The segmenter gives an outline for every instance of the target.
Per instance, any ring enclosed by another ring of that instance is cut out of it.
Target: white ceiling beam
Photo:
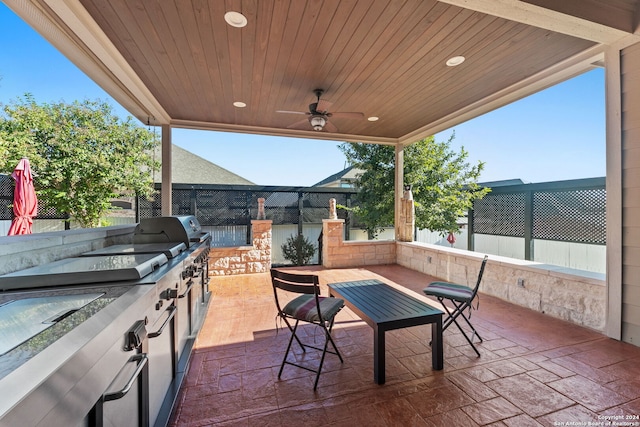
[[[524,2],[520,0],[438,0],[441,2],[517,22],[592,41],[609,45],[629,36],[630,33],[601,24]]]
[[[306,139],[338,141],[341,142],[356,142],[371,143],[385,145],[397,145],[398,139],[394,138],[347,134],[323,132],[309,132],[286,129],[253,126],[217,123],[183,120],[172,120],[170,125],[174,128],[179,128],[205,130],[240,133],[247,134],[258,134],[262,135],[290,137]]]

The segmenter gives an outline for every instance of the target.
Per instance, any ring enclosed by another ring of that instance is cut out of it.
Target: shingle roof
[[[358,174],[362,174],[362,170],[358,169],[353,166],[349,166],[341,171],[328,177],[317,183],[312,186],[328,186],[331,184],[339,183],[342,180],[354,180]]]
[[[256,184],[236,174],[213,163],[186,150],[174,144],[172,147],[172,182],[184,184],[224,184],[247,185],[254,185]],[[160,182],[160,172],[156,172],[154,181]],[[157,159],[161,158],[158,150]]]

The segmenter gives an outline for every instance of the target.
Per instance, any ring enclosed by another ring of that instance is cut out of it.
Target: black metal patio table
[[[434,370],[443,370],[442,317],[444,312],[433,307],[425,302],[375,279],[346,282],[328,284],[330,295],[339,297],[345,300],[345,304],[374,330],[374,381],[378,384],[385,384],[385,331],[420,325],[432,324],[432,366]]]

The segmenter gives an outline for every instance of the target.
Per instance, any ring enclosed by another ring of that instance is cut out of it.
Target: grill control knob
[[[182,272],[182,278],[185,279],[189,277],[193,277],[193,267],[194,266],[190,265]]]
[[[166,290],[162,292],[161,296],[167,300],[173,299],[177,298],[178,294],[178,289],[168,288]]]

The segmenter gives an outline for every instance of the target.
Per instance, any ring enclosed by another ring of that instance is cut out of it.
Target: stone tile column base
[[[247,246],[211,248],[209,256],[209,275],[213,276],[243,274],[260,273],[268,272],[271,267],[272,233],[272,220],[252,220],[252,246]]]

